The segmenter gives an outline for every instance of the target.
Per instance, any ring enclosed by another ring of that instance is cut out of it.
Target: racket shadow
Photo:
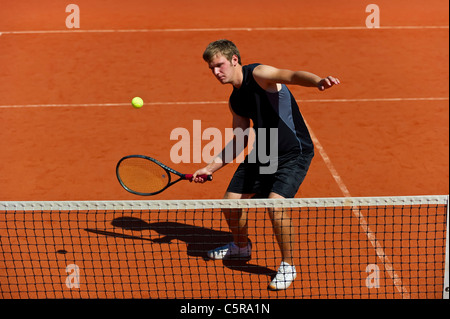
[[[117,232],[89,229],[85,229],[86,231],[107,236],[117,237],[135,240],[149,241],[159,244],[170,244],[177,241],[185,243],[187,250],[187,255],[191,257],[199,257],[206,261],[211,261],[207,256],[207,251],[226,244],[233,240],[232,233],[193,225],[191,225],[175,222],[160,222],[150,223],[138,218],[127,216],[116,218],[111,222],[112,226],[128,231],[140,232],[155,231],[162,237],[156,238],[150,238],[142,236],[131,235]],[[247,261],[234,260],[232,261],[224,261],[223,265],[231,270],[273,277],[276,272],[273,270],[263,266],[252,264]]]
[[[132,217],[121,217],[113,220],[112,222],[112,226],[126,230],[139,231],[153,231],[158,233],[161,237],[148,239],[155,243],[164,244],[172,244],[178,241],[182,242],[186,245],[188,256],[195,257],[200,257],[208,261],[207,251],[224,244],[232,240],[232,236],[229,232],[219,231],[202,227],[174,222],[162,222],[148,223],[140,219]]]

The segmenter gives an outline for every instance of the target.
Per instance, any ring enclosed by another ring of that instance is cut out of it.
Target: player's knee
[[[288,220],[290,220],[290,216],[289,213],[282,208],[271,208],[273,207],[269,208],[268,207],[267,211],[271,220],[275,223],[279,223]]]
[[[223,199],[235,199],[233,200],[240,199],[247,199],[252,198],[253,194],[243,194],[231,192],[227,191],[224,195]]]

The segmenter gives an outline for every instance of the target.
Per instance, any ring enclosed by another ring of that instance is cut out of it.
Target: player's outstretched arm
[[[264,89],[270,91],[276,90],[277,83],[291,85],[297,85],[307,87],[316,87],[322,91],[340,83],[339,79],[332,76],[322,78],[312,73],[304,71],[295,71],[277,68],[265,65],[259,65],[253,70],[253,75],[257,83]]]

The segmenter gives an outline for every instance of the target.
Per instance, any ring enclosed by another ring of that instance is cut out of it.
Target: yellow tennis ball
[[[132,106],[135,108],[140,108],[142,107],[144,103],[142,98],[138,97],[134,97],[132,100]]]

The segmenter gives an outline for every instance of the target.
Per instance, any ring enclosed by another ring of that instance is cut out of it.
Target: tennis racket
[[[116,169],[116,174],[119,182],[123,188],[129,192],[137,195],[146,196],[155,195],[162,192],[169,187],[182,180],[187,180],[192,181],[193,177],[193,174],[183,174],[167,166],[153,158],[142,155],[131,155],[123,157],[117,164]],[[200,177],[207,181],[212,181],[212,175],[200,175],[197,177]],[[173,180],[172,176],[179,178]]]

